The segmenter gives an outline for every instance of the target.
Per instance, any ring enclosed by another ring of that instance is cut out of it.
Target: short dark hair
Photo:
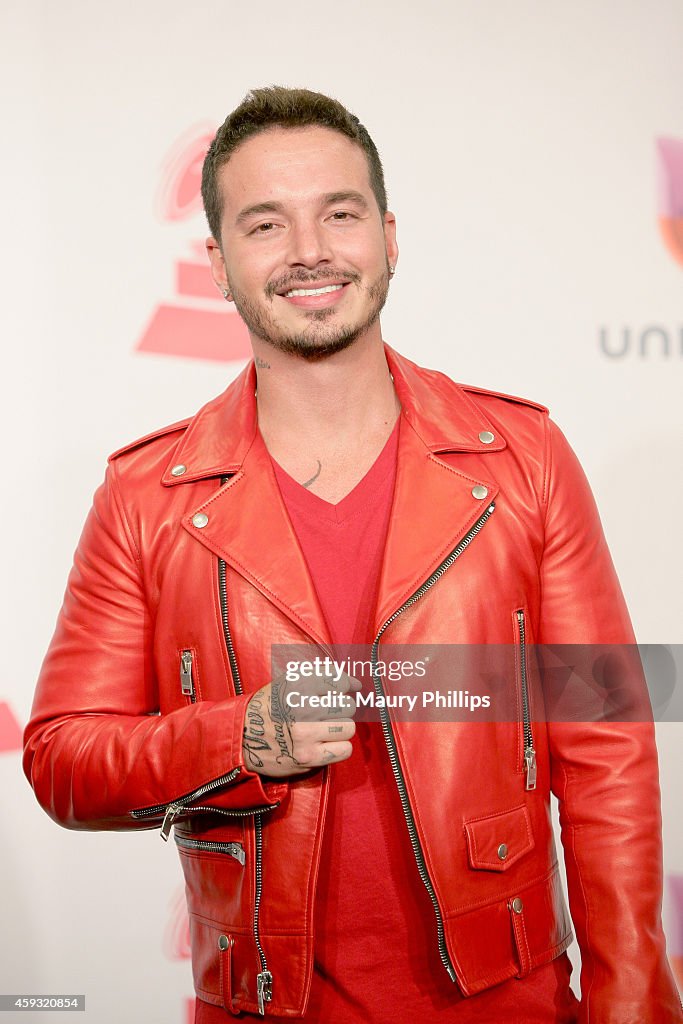
[[[220,243],[220,227],[222,216],[222,198],[218,185],[218,172],[238,147],[249,138],[272,127],[297,128],[312,126],[325,127],[343,134],[361,147],[367,158],[371,186],[383,219],[387,209],[387,200],[383,169],[377,149],[369,134],[357,117],[350,112],[337,100],[320,93],[305,89],[273,85],[249,91],[236,109],[231,112],[218,130],[209,148],[203,165],[201,190],[205,213],[212,236]]]

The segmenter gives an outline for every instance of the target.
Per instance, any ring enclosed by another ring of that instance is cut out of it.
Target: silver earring
[[[395,272],[395,266],[391,265],[389,265],[389,270],[390,276],[393,276]]]

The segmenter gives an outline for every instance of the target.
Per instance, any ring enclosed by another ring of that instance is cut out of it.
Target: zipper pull
[[[168,841],[171,828],[174,820],[181,811],[182,809],[182,805],[175,803],[170,803],[167,808],[161,827],[161,836],[164,841]]]
[[[246,855],[243,847],[240,843],[232,842],[227,844],[229,854],[243,866],[246,864]]]
[[[534,747],[530,746],[525,748],[524,758],[526,765],[526,790],[535,790],[537,781],[537,774],[536,753]]]
[[[270,971],[266,970],[261,972],[257,975],[257,996],[259,1012],[261,1015],[265,1015],[265,1002],[270,1002],[272,999],[272,983],[273,979]]]
[[[185,650],[181,652],[180,669],[180,674],[181,690],[184,695],[194,698],[194,685],[192,675],[193,656],[191,650]]]

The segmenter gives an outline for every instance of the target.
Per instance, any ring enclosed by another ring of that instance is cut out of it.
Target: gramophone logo
[[[9,705],[5,702],[0,701],[0,753],[5,752],[22,750],[22,731],[16,718]]]
[[[177,888],[170,900],[170,909],[163,940],[163,949],[167,958],[174,961],[190,959],[191,953],[189,923],[184,887]]]
[[[170,900],[170,912],[163,938],[163,950],[166,957],[172,961],[186,961],[191,959],[190,929],[185,896],[184,886],[177,887]],[[195,1017],[195,997],[182,998],[182,1014],[183,1024],[193,1024]]]
[[[175,293],[172,299],[157,306],[135,347],[137,351],[212,361],[227,362],[249,359],[252,352],[246,327],[232,305],[224,302],[211,277],[203,240],[189,241],[188,252],[175,261]],[[203,160],[215,130],[199,124],[188,130],[174,145],[165,162],[157,201],[159,217],[168,224],[191,219],[202,211],[200,186]]]
[[[658,210],[660,230],[665,243],[670,253],[677,262],[683,265],[683,139],[660,138],[656,140],[658,160]]]

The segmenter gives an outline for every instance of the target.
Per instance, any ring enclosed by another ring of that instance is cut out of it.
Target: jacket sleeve
[[[662,872],[660,797],[654,728],[629,617],[604,537],[594,500],[579,462],[558,428],[548,421],[545,485],[546,532],[541,574],[542,605],[539,640],[542,645],[575,645],[572,656],[585,664],[600,661],[622,695],[621,706],[637,713],[583,716],[586,720],[548,721],[551,767],[551,787],[558,800],[571,913],[581,952],[581,1005],[578,1024],[668,1024],[682,1019],[680,999],[667,961],[661,920]]]
[[[96,493],[77,548],[55,632],[42,667],[29,720],[24,735],[23,768],[40,804],[55,821],[68,828],[120,830],[155,827],[197,806],[239,810],[275,805],[286,787],[266,782],[245,767],[242,752],[242,734],[248,694],[216,702],[202,701],[160,716],[152,648],[154,616],[146,601],[135,544],[119,498],[114,460]]]

